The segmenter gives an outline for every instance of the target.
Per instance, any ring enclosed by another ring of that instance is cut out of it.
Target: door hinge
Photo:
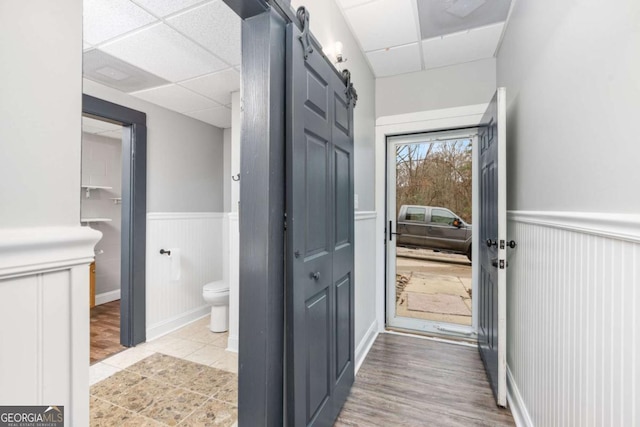
[[[500,243],[500,249],[505,249],[505,240],[501,239],[499,245]]]
[[[287,213],[284,213],[284,229],[286,232],[287,228]]]
[[[505,269],[505,260],[501,259],[499,261],[499,268],[501,269]]]

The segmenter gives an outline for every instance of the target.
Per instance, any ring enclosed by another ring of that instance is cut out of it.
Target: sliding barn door
[[[354,286],[353,267],[354,214],[353,203],[353,118],[351,102],[347,100],[345,83],[321,54],[321,49],[313,45],[313,52],[303,43],[311,39],[291,23],[287,32],[287,245],[287,313],[286,324],[287,350],[286,361],[288,426],[331,426],[339,413],[354,380]]]
[[[506,270],[507,266],[506,255],[507,246],[506,195],[506,88],[499,88],[492,100],[483,118],[479,132],[480,160],[480,266],[478,346],[497,404],[506,407]]]

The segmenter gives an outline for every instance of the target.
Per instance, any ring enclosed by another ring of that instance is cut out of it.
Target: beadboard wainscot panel
[[[517,241],[518,247],[508,252],[508,380],[510,405],[519,426],[633,426],[640,420],[640,284],[640,215],[628,215],[591,213],[511,211],[509,215],[508,239]]]
[[[356,374],[377,336],[379,328],[376,316],[376,270],[375,266],[376,250],[376,212],[362,211],[355,211],[354,271],[355,279],[354,297],[355,301],[355,355],[356,363],[355,368]]]
[[[206,283],[221,279],[223,274],[223,213],[206,212],[202,213],[147,213],[146,310],[147,340],[151,340],[181,327],[208,314],[211,310],[202,297],[202,288]],[[160,249],[168,250],[172,248],[181,248],[181,278],[176,281],[171,280],[171,260],[168,256],[159,254]]]
[[[94,259],[94,248],[102,234],[89,227],[72,227],[47,227],[16,229],[0,229],[0,401],[2,405],[63,405],[65,409],[65,426],[89,425],[89,265]]]

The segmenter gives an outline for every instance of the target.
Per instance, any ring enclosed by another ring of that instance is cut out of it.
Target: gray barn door
[[[286,339],[287,413],[289,426],[329,426],[333,424],[348,394],[354,378],[354,337],[353,243],[354,235],[353,183],[353,118],[351,102],[347,98],[345,84],[332,67],[320,54],[321,50],[316,44],[311,52],[302,45],[309,39],[292,23],[287,28],[287,224]]]
[[[504,88],[499,88],[493,98],[483,118],[479,132],[480,160],[480,266],[478,346],[497,404],[506,407],[506,245],[506,226],[506,108],[505,104],[506,92]]]

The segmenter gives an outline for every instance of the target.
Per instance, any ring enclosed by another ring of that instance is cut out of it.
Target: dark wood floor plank
[[[121,351],[127,348],[120,345],[120,300],[119,300],[96,306],[90,310],[90,364],[93,364]]]
[[[339,427],[354,426],[380,427],[403,426],[515,426],[510,412],[496,406],[482,363],[475,348],[412,337],[381,333],[374,344],[358,374],[350,395],[336,423]]]

